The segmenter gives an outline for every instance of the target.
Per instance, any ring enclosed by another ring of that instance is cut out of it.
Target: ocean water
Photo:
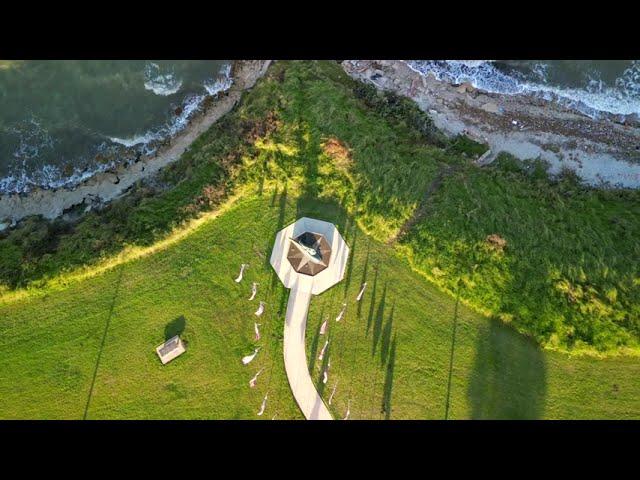
[[[206,96],[230,88],[230,61],[0,61],[0,193],[29,191],[35,186],[50,188],[74,185],[98,171],[112,168],[124,155],[152,153],[160,140],[181,130],[201,107]],[[640,61],[574,61],[410,60],[406,64],[418,71],[452,83],[471,82],[475,87],[492,92],[536,95],[572,106],[587,115],[597,117],[605,112],[621,115],[640,115]]]
[[[113,167],[123,154],[152,153],[160,140],[181,130],[199,109],[207,96],[229,88],[232,82],[230,61],[50,61],[0,61],[0,193],[24,192],[36,187],[54,188],[76,184],[96,172]]]
[[[623,116],[632,115],[640,117],[640,60],[551,60],[526,61],[458,60],[453,61],[441,60],[412,60],[406,62],[411,68],[424,74],[433,74],[436,78],[453,83],[469,82],[477,88],[491,92],[509,94],[530,94],[553,100],[574,108],[595,119],[604,112]]]

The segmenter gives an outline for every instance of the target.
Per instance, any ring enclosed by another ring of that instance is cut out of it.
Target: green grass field
[[[282,325],[288,292],[276,281],[268,262],[275,231],[301,215],[310,215],[336,222],[351,246],[352,256],[344,282],[312,300],[306,339],[312,373],[327,400],[336,380],[338,385],[332,406],[335,417],[343,417],[350,399],[352,418],[428,418],[637,418],[639,414],[640,368],[632,358],[599,360],[544,351],[509,327],[474,313],[431,285],[396,255],[394,249],[365,236],[336,204],[284,196],[280,190],[247,197],[218,218],[205,223],[185,239],[161,251],[115,267],[105,273],[86,280],[69,282],[68,286],[52,294],[8,302],[0,308],[2,349],[5,365],[0,374],[0,418],[85,418],[157,418],[254,418],[265,393],[269,398],[265,418],[301,418],[286,381],[282,358]],[[260,283],[258,299],[268,302],[262,329],[262,350],[249,366],[243,366],[239,359],[253,350],[253,320],[257,301],[248,302],[251,281]],[[154,347],[179,330],[189,345],[185,354],[163,367],[155,354]],[[330,379],[326,387],[320,382],[321,372],[315,360],[321,345],[317,333],[324,317],[330,318],[328,357],[331,361]],[[239,286],[233,280],[242,261],[251,264]],[[255,390],[249,389],[248,380],[261,367],[266,367]],[[333,321],[345,298],[349,306],[341,323]],[[362,301],[354,302],[361,283],[370,283]]]
[[[483,149],[462,137],[444,143],[413,105],[357,87],[334,62],[277,62],[235,109],[216,124],[159,178],[164,188],[138,184],[128,196],[72,225],[31,219],[0,240],[0,344],[7,367],[0,370],[0,418],[254,418],[265,393],[269,399],[265,418],[302,418],[286,383],[282,362],[282,325],[288,292],[276,281],[268,262],[275,231],[304,214],[335,222],[351,247],[352,257],[345,281],[312,301],[307,332],[307,348],[312,375],[326,400],[338,381],[332,409],[339,419],[351,405],[351,418],[639,418],[640,366],[638,359],[640,281],[632,259],[638,257],[638,192],[589,190],[568,177],[550,181],[539,164],[503,158],[490,168],[478,169],[469,161]],[[239,359],[253,350],[253,312],[258,304],[247,301],[252,280],[260,283],[259,296],[267,302],[261,352],[248,368]],[[188,352],[163,368],[153,350],[168,336],[182,330]],[[323,319],[330,318],[330,381],[322,385],[317,355],[324,342],[317,332]],[[242,262],[250,262],[244,284],[232,282]],[[256,390],[248,388],[249,378],[264,366]],[[369,282],[363,302],[354,303],[362,281]],[[333,322],[344,300],[349,304],[344,321]],[[496,234],[503,243],[488,243],[487,236]]]

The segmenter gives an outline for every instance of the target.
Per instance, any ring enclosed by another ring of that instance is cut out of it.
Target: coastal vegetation
[[[217,123],[156,181],[137,185],[129,195],[99,211],[90,212],[73,224],[29,219],[0,240],[0,277],[5,293],[15,288],[38,287],[61,272],[101,261],[129,245],[150,245],[184,222],[220,204],[236,187],[249,181],[262,182],[305,179],[305,195],[336,198],[367,233],[384,242],[394,242],[414,267],[452,295],[460,288],[461,299],[482,313],[500,318],[543,345],[563,350],[605,353],[637,351],[640,334],[640,281],[632,258],[638,258],[637,234],[640,228],[638,192],[625,190],[598,190],[584,187],[569,173],[550,180],[542,162],[523,162],[503,156],[488,168],[478,168],[470,162],[483,151],[482,146],[464,137],[445,140],[412,102],[351,81],[334,62],[278,62],[256,89],[246,96],[241,107]],[[487,238],[494,234],[505,242],[498,250]]]
[[[633,356],[594,357],[637,352],[640,335],[640,281],[633,259],[638,257],[639,210],[638,192],[587,189],[568,174],[550,180],[542,163],[503,157],[484,169],[472,164],[484,147],[462,137],[448,140],[432,128],[427,117],[408,100],[372,92],[347,77],[335,62],[276,62],[235,109],[194,142],[187,152],[153,181],[140,183],[126,196],[71,223],[28,219],[0,239],[0,329],[5,354],[12,366],[0,375],[0,416],[62,418],[252,418],[266,390],[280,419],[300,417],[287,388],[281,361],[281,334],[286,292],[274,278],[267,260],[276,230],[304,213],[336,222],[352,248],[353,259],[344,282],[312,301],[306,343],[315,380],[320,374],[314,359],[320,321],[331,318],[331,372],[339,382],[333,412],[342,417],[349,401],[354,418],[617,418],[638,417],[639,368]],[[252,311],[247,292],[232,282],[239,263],[249,261],[247,282],[259,281],[271,315],[266,321],[264,347],[255,368],[265,367],[264,388],[249,390],[247,370],[238,359],[252,350]],[[162,341],[165,324],[184,316],[187,353],[161,370],[152,349]],[[371,288],[361,304],[352,303],[363,280]],[[332,322],[345,298],[349,303],[345,323]],[[326,400],[333,386],[317,384]],[[560,351],[591,355],[570,356]]]
[[[543,350],[509,326],[476,313],[423,278],[396,254],[395,248],[367,236],[337,202],[303,197],[289,182],[251,187],[214,218],[208,218],[185,236],[145,255],[126,259],[99,274],[80,279],[71,278],[0,306],[1,349],[8,367],[0,370],[0,418],[95,419],[272,419],[302,419],[288,385],[282,359],[283,322],[288,295],[268,263],[275,232],[303,214],[335,222],[352,249],[344,281],[312,300],[307,327],[307,349],[312,377],[326,402],[338,382],[330,409],[335,418],[343,418],[349,407],[352,419],[577,418],[638,418],[639,366],[633,357],[599,359]],[[153,349],[176,333],[186,342],[186,353],[162,367]],[[258,299],[266,303],[265,313],[259,320],[262,339],[255,343],[253,325]],[[262,346],[254,361],[245,367],[239,359]],[[243,262],[249,263],[242,284],[233,281]],[[248,301],[252,282],[258,282],[258,296],[253,302]],[[265,395],[269,396],[264,417],[255,416]],[[361,302],[354,301],[364,280],[369,283]],[[331,341],[322,362],[317,359],[326,338]],[[348,304],[341,322],[334,321],[344,301]],[[264,367],[254,390],[248,380]],[[330,364],[328,383],[322,384],[322,370]],[[320,324],[328,319],[327,335],[319,335]]]

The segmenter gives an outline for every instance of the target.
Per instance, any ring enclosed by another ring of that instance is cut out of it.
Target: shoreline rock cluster
[[[454,85],[418,73],[401,60],[344,60],[341,65],[352,78],[372,84],[378,89],[391,91],[414,100],[421,109],[430,115],[437,127],[450,137],[461,134],[488,145],[490,152],[482,158],[482,166],[491,163],[501,151],[507,152],[521,159],[541,158],[550,164],[549,174],[557,174],[566,168],[571,169],[587,184],[596,187],[640,188],[640,124],[631,118],[621,119],[613,115],[606,115],[596,120],[558,103],[528,95],[508,95],[485,92],[475,88],[469,83]]]
[[[508,95],[485,92],[475,88],[469,83],[454,85],[418,73],[401,60],[343,60],[341,64],[346,73],[356,80],[372,84],[379,90],[389,90],[411,99],[433,119],[435,126],[449,136],[463,134],[488,146],[489,150],[475,162],[479,165],[489,165],[502,150],[522,159],[542,158],[550,164],[549,174],[556,174],[567,168],[572,170],[587,184],[597,187],[640,188],[640,124],[632,119],[620,119],[612,115],[595,120],[556,102],[526,95]],[[232,69],[233,84],[230,89],[205,100],[204,109],[192,119],[187,127],[171,138],[163,140],[153,155],[144,155],[122,152],[122,158],[117,167],[94,175],[73,187],[53,189],[36,188],[28,193],[0,195],[0,231],[14,226],[23,218],[34,215],[54,219],[72,210],[87,212],[125,194],[137,181],[151,179],[160,170],[178,159],[194,140],[238,103],[244,90],[250,89],[267,70],[271,60],[234,61]]]
[[[41,215],[48,219],[55,219],[72,208],[84,205],[86,211],[115,199],[126,193],[137,181],[150,178],[164,167],[176,161],[189,146],[216,121],[231,110],[239,101],[243,92],[253,87],[257,81],[267,70],[271,60],[244,60],[234,62],[232,69],[233,84],[230,89],[205,102],[205,109],[190,121],[188,126],[171,138],[166,140],[153,155],[139,155],[131,159],[124,158],[117,167],[108,171],[97,173],[86,180],[71,188],[48,189],[36,188],[25,194],[12,194],[0,195],[0,231],[13,226],[23,218],[34,215]]]

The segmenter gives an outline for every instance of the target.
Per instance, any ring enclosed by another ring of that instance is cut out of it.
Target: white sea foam
[[[29,161],[38,158],[45,149],[53,148],[56,142],[34,117],[18,125],[12,132],[18,136],[20,143],[14,154],[16,164],[10,174],[0,179],[0,193],[15,193],[26,192],[34,187],[53,188],[70,187],[82,182],[93,175],[116,167],[118,162],[114,161],[85,168],[86,162],[78,162],[83,167],[75,167],[71,175],[66,175],[57,165],[45,165],[34,171],[27,168]],[[217,76],[204,82],[202,94],[188,94],[182,102],[180,114],[172,117],[167,123],[149,131],[126,138],[105,135],[105,142],[96,148],[99,153],[108,150],[116,144],[129,148],[135,147],[145,155],[153,154],[157,148],[154,142],[175,135],[185,128],[196,112],[200,110],[206,97],[229,89],[232,85],[231,64],[225,64],[220,69]],[[163,72],[158,64],[150,62],[145,68],[145,88],[159,95],[167,96],[178,92],[182,86],[182,80],[178,79],[172,71]]]
[[[173,71],[165,73],[162,73],[159,65],[155,63],[148,63],[145,68],[145,81],[144,85],[147,90],[152,91],[155,95],[168,96],[177,93],[181,88],[183,83],[181,79],[177,78]]]
[[[44,187],[53,189],[73,186],[78,184],[98,173],[106,171],[115,168],[116,162],[111,161],[105,164],[101,164],[90,169],[76,167],[71,175],[65,175],[56,165],[45,165],[41,168],[33,172],[27,172],[24,168],[13,174],[0,179],[0,192],[7,193],[16,193],[29,191],[32,187]]]
[[[132,137],[128,138],[108,137],[112,142],[117,143],[126,147],[132,147],[137,145],[144,144],[148,143],[159,138],[156,134],[149,132],[142,135]]]
[[[46,129],[42,127],[41,122],[33,115],[28,119],[20,122],[8,130],[19,138],[19,147],[14,151],[13,156],[20,161],[36,158],[42,150],[53,148],[55,142]]]
[[[162,139],[177,134],[187,126],[194,114],[200,110],[206,95],[202,94],[189,94],[182,102],[180,114],[172,118],[167,124],[139,135],[128,138],[108,137],[111,141],[122,145],[126,147],[132,147],[140,145],[146,145],[154,141]],[[205,82],[203,86],[206,91],[210,95],[227,90],[231,87],[233,80],[231,76],[231,64],[226,64],[220,69],[219,76],[215,81],[211,79]]]
[[[167,96],[174,94],[178,92],[182,86],[182,81],[178,81],[174,80],[172,76],[165,76],[160,80],[156,79],[152,81],[145,82],[145,89],[149,90],[156,94],[156,95]]]
[[[111,162],[94,166],[90,169],[80,168],[75,168],[71,175],[66,176],[60,168],[54,165],[45,165],[37,170],[29,172],[26,167],[28,159],[36,158],[43,147],[49,147],[53,141],[50,137],[43,136],[41,131],[37,131],[42,141],[38,143],[30,143],[36,136],[32,134],[26,135],[15,155],[19,157],[20,165],[14,168],[11,174],[0,179],[0,193],[13,193],[26,192],[35,187],[53,188],[70,187],[78,184],[95,174],[115,168],[117,162]],[[139,135],[124,138],[105,136],[111,143],[121,145],[128,148],[136,147],[146,155],[152,154],[156,149],[151,143],[177,134],[187,126],[193,115],[201,109],[206,94],[191,94],[184,99],[181,113],[173,118],[167,124]]]
[[[222,91],[225,91],[232,87],[233,81],[231,74],[231,64],[225,64],[220,69],[218,78],[214,80],[214,79],[207,80],[204,84],[204,88],[205,88],[209,95],[214,95]]]
[[[490,61],[430,61],[407,61],[406,64],[412,69],[423,75],[432,74],[436,79],[452,83],[470,82],[476,88],[490,92],[512,95],[519,94],[528,94],[537,95],[550,100],[556,100],[573,107],[590,116],[597,116],[598,112],[606,112],[623,115],[640,114],[640,61],[633,62],[616,81],[614,87],[604,85],[599,79],[595,78],[584,88],[563,88],[546,83],[546,67],[543,63],[537,65],[532,69],[538,78],[539,82],[514,77],[501,71]]]

